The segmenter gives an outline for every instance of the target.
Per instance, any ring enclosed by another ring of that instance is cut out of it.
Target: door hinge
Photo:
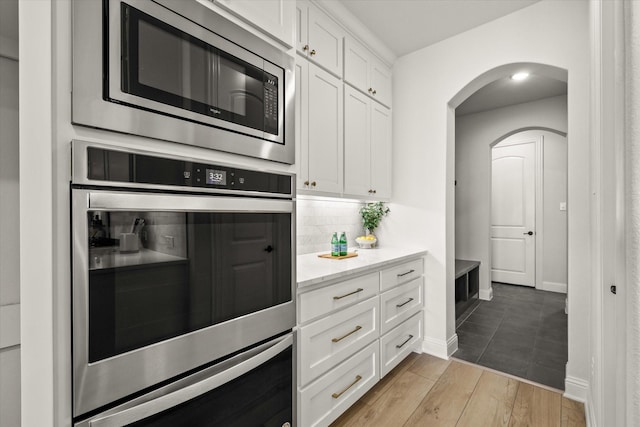
[[[617,289],[616,285],[611,285],[610,287],[610,291],[612,294],[616,294],[617,293]]]

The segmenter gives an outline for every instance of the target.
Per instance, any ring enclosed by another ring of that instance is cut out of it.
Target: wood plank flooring
[[[585,427],[586,423],[583,404],[564,398],[561,393],[527,383],[482,367],[454,360],[445,361],[429,355],[413,353],[400,364],[330,426],[332,427],[373,426],[383,427],[410,426],[518,427],[522,426],[569,427]]]

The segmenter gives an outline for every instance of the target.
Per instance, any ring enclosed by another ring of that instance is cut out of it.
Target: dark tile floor
[[[564,311],[566,294],[540,291],[533,288],[497,283],[493,283],[493,300],[481,302],[468,310],[457,320],[458,350],[452,356],[555,388],[564,390],[565,367],[567,360],[567,316]]]

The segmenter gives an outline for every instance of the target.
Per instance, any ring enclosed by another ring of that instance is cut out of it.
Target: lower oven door
[[[108,405],[269,338],[290,330],[295,326],[294,279],[294,202],[290,200],[74,189],[72,193],[73,265],[73,415],[77,417]]]
[[[293,334],[290,333],[211,367],[107,411],[77,423],[74,427],[106,427],[137,426],[171,427],[180,426],[205,427],[222,426],[226,427],[267,426],[281,427],[294,425],[294,377]]]

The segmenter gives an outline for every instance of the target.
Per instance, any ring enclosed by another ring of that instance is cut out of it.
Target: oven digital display
[[[206,169],[206,185],[226,185],[227,183],[226,171],[220,170],[210,169]]]

